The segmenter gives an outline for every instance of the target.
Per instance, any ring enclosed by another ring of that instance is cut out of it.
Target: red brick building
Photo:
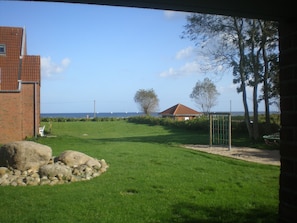
[[[177,104],[159,113],[162,117],[167,117],[180,121],[189,120],[193,119],[202,115],[204,113],[199,112],[188,107],[184,105],[180,104]]]
[[[25,29],[17,27],[0,27],[0,144],[6,143],[11,141],[22,140],[28,137],[36,136],[38,133],[40,118],[40,56],[35,56],[27,55],[26,34]]]

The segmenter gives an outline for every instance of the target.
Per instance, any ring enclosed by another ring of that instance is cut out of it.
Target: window
[[[5,55],[6,53],[6,48],[5,44],[0,44],[0,55]]]

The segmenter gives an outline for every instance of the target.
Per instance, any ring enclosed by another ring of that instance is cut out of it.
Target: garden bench
[[[269,135],[264,135],[263,138],[266,144],[270,145],[274,144],[279,145],[280,141],[280,135],[278,131],[277,133],[276,133]]]
[[[39,135],[43,137],[44,136],[44,132],[45,126],[41,126],[43,127],[39,127]]]

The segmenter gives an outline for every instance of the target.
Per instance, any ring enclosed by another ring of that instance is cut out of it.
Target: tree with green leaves
[[[190,93],[190,98],[194,100],[197,105],[202,109],[203,113],[208,114],[211,110],[211,108],[215,106],[217,103],[217,98],[220,94],[217,90],[215,85],[214,84],[209,78],[206,78],[202,81],[204,82],[198,81],[193,89],[191,95]]]
[[[188,38],[195,42],[196,46],[200,46],[201,51],[203,55],[208,57],[210,62],[207,67],[216,67],[220,66],[233,69],[233,83],[238,85],[237,92],[242,94],[242,99],[245,115],[245,122],[251,139],[258,139],[259,135],[258,124],[258,104],[261,99],[264,100],[265,105],[266,117],[267,122],[269,122],[269,106],[272,98],[277,96],[269,93],[269,90],[273,88],[273,85],[277,79],[278,73],[277,65],[278,61],[278,41],[277,22],[227,16],[200,14],[192,14],[187,17],[187,22],[182,38]],[[253,125],[250,125],[251,121],[247,99],[248,99],[248,87],[252,88],[253,116]],[[258,95],[261,89],[263,95]],[[264,86],[261,88],[258,86]]]
[[[141,89],[137,91],[134,97],[134,101],[138,104],[141,111],[142,111],[147,115],[151,115],[149,114],[157,110],[159,106],[159,100],[156,94],[153,89],[147,89],[149,90]]]

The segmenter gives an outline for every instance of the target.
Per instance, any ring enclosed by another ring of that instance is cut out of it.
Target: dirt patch
[[[245,147],[231,147],[231,149],[224,147],[218,147],[216,146],[210,147],[207,145],[198,145],[188,144],[183,146],[186,148],[196,150],[208,153],[215,154],[219,155],[233,158],[252,162],[271,165],[280,166],[280,155],[279,150],[264,150]]]

